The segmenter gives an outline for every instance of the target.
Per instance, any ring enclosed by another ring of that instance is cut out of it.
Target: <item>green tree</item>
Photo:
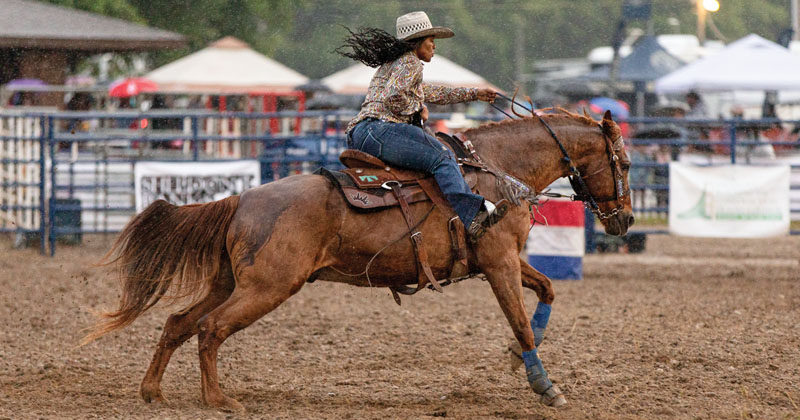
[[[482,75],[502,88],[511,89],[516,78],[519,38],[525,59],[521,71],[530,72],[536,59],[583,57],[594,47],[609,45],[621,13],[622,0],[388,0],[379,2],[364,0],[339,0],[321,1],[299,0],[48,0],[54,3],[142,23],[183,34],[189,40],[187,49],[153,54],[153,65],[160,65],[204,47],[210,42],[228,35],[236,36],[261,52],[312,78],[320,78],[353,64],[349,60],[330,52],[347,36],[343,25],[352,28],[367,26],[382,28],[393,34],[395,17],[418,9],[426,11],[436,25],[453,27],[457,37],[437,42],[437,52]],[[789,0],[720,0],[721,10],[711,16],[711,20],[729,42],[754,32],[774,41],[779,32],[790,25]],[[695,0],[653,0],[653,27],[656,33],[694,33],[696,29]],[[630,22],[629,27],[646,27],[645,22]],[[708,31],[709,39],[715,38],[714,31]]]
[[[127,0],[47,0],[48,2],[62,6],[91,12],[144,24],[148,23],[138,12],[137,8],[133,7]]]

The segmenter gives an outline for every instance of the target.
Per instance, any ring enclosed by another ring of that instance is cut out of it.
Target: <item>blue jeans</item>
[[[391,165],[426,172],[432,174],[445,197],[461,220],[467,228],[483,204],[484,198],[472,192],[461,174],[453,153],[433,137],[425,133],[421,128],[407,124],[386,122],[374,119],[366,119],[355,126],[348,135],[348,147],[360,150],[378,158]]]

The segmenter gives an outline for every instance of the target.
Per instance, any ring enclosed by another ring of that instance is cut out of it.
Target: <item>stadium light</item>
[[[716,12],[719,10],[720,6],[718,0],[703,0],[702,2],[703,8],[707,11],[712,12]]]
[[[701,46],[705,43],[706,38],[705,34],[706,30],[706,14],[709,12],[717,12],[720,8],[719,0],[695,0],[697,15],[697,36]]]

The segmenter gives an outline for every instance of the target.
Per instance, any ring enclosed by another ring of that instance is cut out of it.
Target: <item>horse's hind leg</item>
[[[538,355],[531,326],[528,320],[522,293],[521,270],[518,257],[514,255],[508,255],[503,258],[495,258],[494,261],[507,261],[507,264],[495,265],[491,267],[483,267],[495,295],[523,351],[522,356],[526,367],[527,379],[532,389],[538,394],[542,395],[542,403],[553,406],[560,406],[567,403],[560,391],[552,385]]]
[[[522,281],[522,285],[527,288],[534,290],[539,298],[539,301],[530,322],[535,338],[535,346],[538,348],[543,339],[543,335],[549,320],[551,309],[551,305],[555,297],[555,295],[551,280],[546,276],[535,269],[522,259],[520,259]]]
[[[174,351],[190,338],[198,332],[198,320],[227,300],[232,293],[235,283],[229,260],[224,257],[220,272],[212,284],[208,294],[204,298],[188,308],[170,315],[165,324],[163,332],[155,351],[150,365],[140,386],[140,395],[146,402],[165,401],[161,391],[160,384],[165,370]]]
[[[277,307],[301,288],[310,274],[300,275],[287,275],[266,268],[258,264],[242,271],[237,277],[237,286],[230,298],[200,321],[200,328],[198,339],[203,401],[209,406],[229,411],[244,413],[244,407],[237,401],[223,394],[219,386],[217,366],[217,354],[219,346],[231,335],[248,326]]]

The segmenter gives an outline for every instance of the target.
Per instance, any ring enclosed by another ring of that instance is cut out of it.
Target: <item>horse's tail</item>
[[[100,314],[102,320],[92,327],[82,341],[82,346],[107,333],[127,326],[162,298],[175,299],[192,296],[195,302],[207,294],[211,284],[218,274],[222,263],[228,229],[239,202],[239,196],[232,196],[212,203],[176,206],[160,199],[153,203],[128,223],[110,250],[101,260],[102,265],[116,264],[122,285],[122,293],[117,310]]]

